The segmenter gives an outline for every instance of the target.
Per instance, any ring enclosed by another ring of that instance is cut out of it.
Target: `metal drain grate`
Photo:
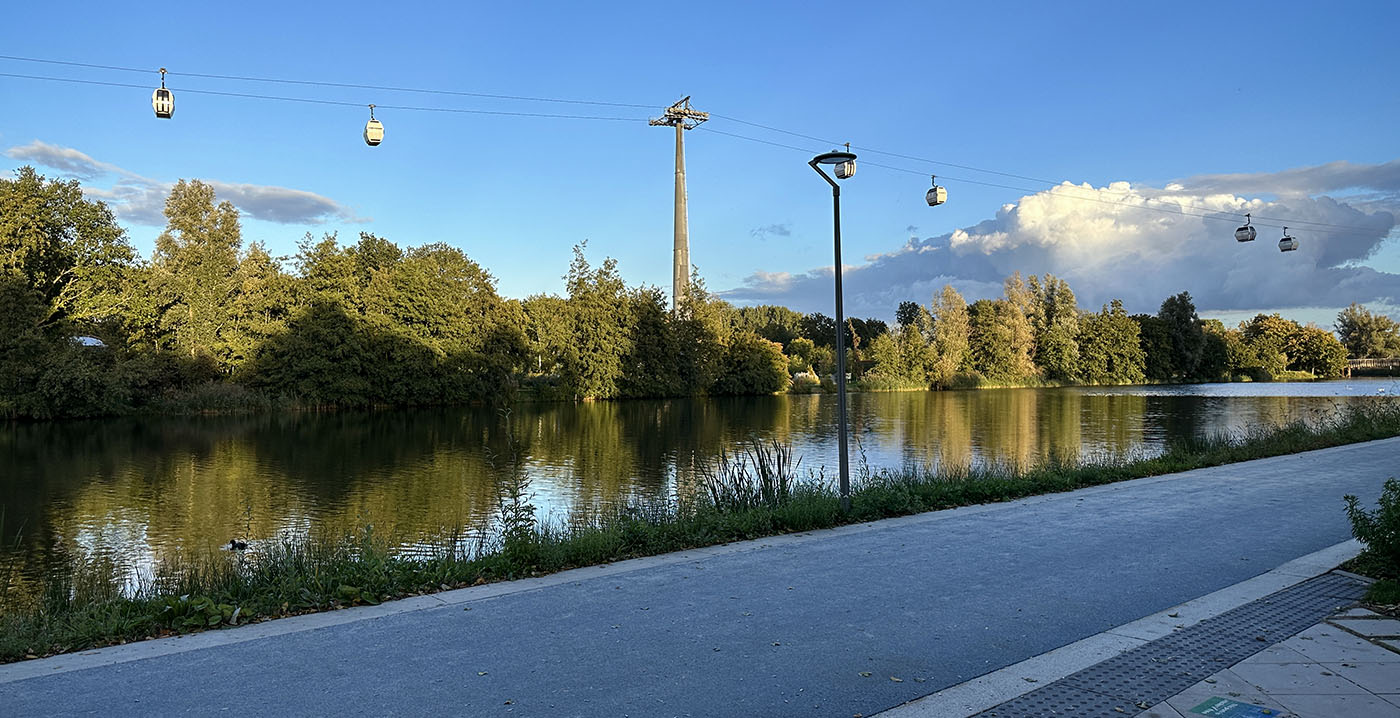
[[[1339,608],[1357,602],[1366,591],[1363,581],[1331,572],[1241,606],[1161,638],[1142,645],[1045,686],[977,714],[973,718],[1027,718],[1075,716],[1121,718],[1142,712],[1141,705],[1156,705],[1214,673],[1232,665],[1319,622]]]

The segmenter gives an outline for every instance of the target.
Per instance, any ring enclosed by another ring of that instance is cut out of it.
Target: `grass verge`
[[[65,577],[49,581],[37,595],[18,596],[0,584],[0,663],[159,636],[251,622],[553,572],[667,552],[975,504],[1000,501],[1400,435],[1400,405],[1379,400],[1307,422],[1176,443],[1158,457],[1081,462],[1055,459],[1030,468],[930,469],[920,467],[858,472],[848,515],[841,512],[837,494],[821,476],[796,479],[797,464],[780,446],[753,444],[741,455],[730,457],[705,475],[702,492],[685,500],[621,507],[555,524],[537,523],[522,462],[515,456],[504,457],[506,475],[497,524],[474,543],[455,540],[432,555],[404,556],[367,529],[356,535],[327,539],[272,542],[248,554],[226,551],[200,556],[177,556],[163,561],[152,579],[131,590],[110,563],[76,560]]]

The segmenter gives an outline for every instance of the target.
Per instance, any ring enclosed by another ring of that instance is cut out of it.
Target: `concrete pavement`
[[[1245,581],[1350,538],[1340,498],[1350,492],[1372,505],[1385,478],[1400,473],[1400,439],[1391,439],[1004,503],[966,508],[572,571],[541,579],[467,589],[381,606],[276,621],[244,628],[0,666],[0,703],[7,715],[237,713],[244,715],[549,715],[554,716],[869,715],[965,682]]]

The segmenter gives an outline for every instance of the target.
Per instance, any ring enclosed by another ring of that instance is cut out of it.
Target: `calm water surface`
[[[834,396],[769,397],[517,405],[506,419],[489,410],[468,408],[315,414],[0,424],[1,564],[28,584],[68,557],[110,557],[131,572],[144,572],[173,551],[213,551],[236,536],[257,542],[288,534],[338,535],[370,526],[406,547],[438,544],[464,527],[485,526],[495,512],[513,445],[532,480],[530,490],[542,514],[557,517],[620,502],[666,498],[723,450],[733,451],[752,437],[791,443],[804,471],[832,473],[836,463]],[[1349,404],[1400,394],[1400,381],[1356,379],[1330,382],[852,394],[853,467],[919,465],[1032,464],[1050,455],[1104,456],[1153,454],[1174,438],[1228,432],[1327,414]]]

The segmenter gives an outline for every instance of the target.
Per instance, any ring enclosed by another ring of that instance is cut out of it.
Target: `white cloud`
[[[1400,187],[1399,161],[1377,165],[1338,163],[1278,173],[1278,183],[1270,183],[1270,175],[1212,175],[1182,180],[1159,189],[1118,182],[1102,188],[1065,183],[1004,206],[993,218],[937,237],[910,240],[897,250],[867,257],[867,263],[845,271],[845,298],[851,314],[886,316],[903,300],[929,301],[935,291],[950,282],[971,299],[999,295],[1001,279],[1015,271],[1030,274],[1052,273],[1068,280],[1086,309],[1119,297],[1131,311],[1154,312],[1164,298],[1184,290],[1191,292],[1199,309],[1223,311],[1251,308],[1340,307],[1354,301],[1394,303],[1400,298],[1400,275],[1360,265],[1380,248],[1396,224],[1396,215],[1371,199],[1352,204],[1320,194],[1342,188],[1387,195]],[[721,294],[737,302],[782,302],[802,311],[829,311],[832,291],[829,266],[798,275],[755,273],[741,286]],[[1260,239],[1247,245],[1233,241],[1233,230],[1246,211],[1255,214]],[[1282,217],[1294,222],[1289,232],[1300,239],[1299,251],[1281,254],[1276,248]],[[1229,190],[1236,186],[1251,189],[1240,195]],[[1273,194],[1272,201],[1248,195]],[[1302,222],[1344,226],[1345,230]]]
[[[142,225],[161,226],[165,225],[164,202],[174,184],[145,177],[111,164],[97,160],[78,150],[36,140],[28,144],[9,148],[5,153],[7,157],[27,163],[42,166],[85,181],[84,194],[107,203],[118,217],[124,221]],[[219,199],[231,201],[245,217],[282,224],[314,225],[332,221],[365,222],[370,220],[357,217],[350,208],[329,198],[307,191],[273,186],[209,181]],[[109,188],[95,187],[90,181],[105,177],[116,177]]]

